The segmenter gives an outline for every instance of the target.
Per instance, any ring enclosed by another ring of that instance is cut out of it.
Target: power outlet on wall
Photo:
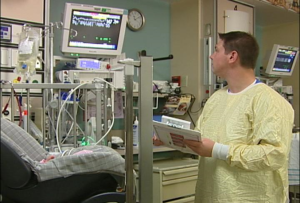
[[[185,76],[181,77],[181,87],[188,87],[188,77],[186,74]]]

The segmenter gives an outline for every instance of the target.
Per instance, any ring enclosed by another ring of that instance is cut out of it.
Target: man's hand
[[[203,137],[201,141],[187,140],[185,138],[184,143],[196,153],[203,157],[212,157],[212,152],[215,142],[211,140]]]
[[[153,145],[158,146],[164,145],[164,143],[160,140],[158,139],[156,135],[154,135],[152,141],[153,139]]]

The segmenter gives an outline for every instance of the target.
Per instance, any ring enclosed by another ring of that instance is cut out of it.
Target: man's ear
[[[232,63],[237,61],[238,57],[238,53],[236,51],[232,51],[231,53],[230,51],[229,58],[229,62]]]

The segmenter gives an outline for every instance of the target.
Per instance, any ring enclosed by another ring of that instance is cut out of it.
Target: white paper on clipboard
[[[194,130],[186,129],[175,128],[163,123],[155,121],[153,121],[153,128],[157,137],[164,143],[164,145],[182,152],[187,153],[198,155],[188,147],[184,144],[183,140],[186,139],[198,141],[201,141],[201,136],[200,132]]]

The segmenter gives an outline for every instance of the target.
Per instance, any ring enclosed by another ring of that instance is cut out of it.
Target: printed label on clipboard
[[[201,136],[200,132],[188,129],[183,129],[175,128],[163,123],[159,122],[153,121],[153,126],[156,136],[163,142],[165,146],[181,151],[185,153],[188,153],[197,155],[197,154],[184,144],[183,140],[186,139],[198,141],[201,141]]]

